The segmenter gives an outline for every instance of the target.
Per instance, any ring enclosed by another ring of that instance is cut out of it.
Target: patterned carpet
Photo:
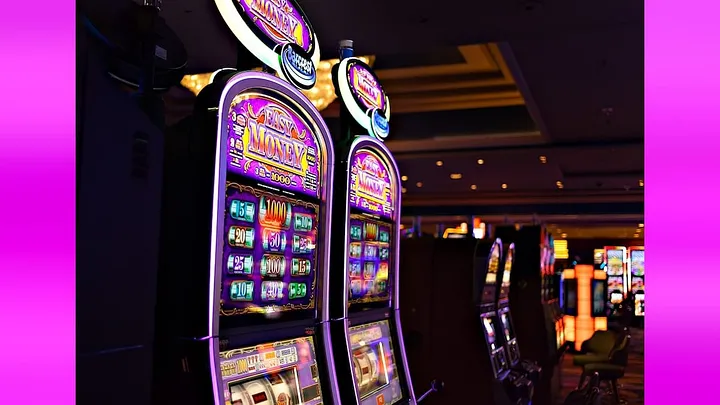
[[[621,400],[627,401],[627,405],[640,405],[644,404],[644,330],[637,328],[632,328],[631,333],[632,338],[628,364],[624,378],[618,381],[620,385],[619,390]],[[573,390],[577,384],[582,370],[573,366],[572,359],[572,354],[566,354],[563,359],[562,374],[562,394],[560,398],[565,398],[569,392]],[[608,395],[603,403],[612,404],[612,396]],[[561,401],[558,405],[562,405]]]

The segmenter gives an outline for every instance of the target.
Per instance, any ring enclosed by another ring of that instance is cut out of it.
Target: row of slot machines
[[[442,394],[429,398],[428,404],[468,403],[493,405],[527,403],[554,404],[560,393],[558,364],[560,360],[554,311],[542,296],[542,276],[548,253],[537,249],[540,239],[546,234],[541,226],[505,232],[495,230],[506,238],[479,240],[473,238],[441,239],[426,237],[403,239],[401,246],[402,317],[410,369],[414,382],[425,384],[437,378],[445,382]]]
[[[614,318],[620,316],[623,302],[629,297],[631,301],[630,309],[635,317],[643,317],[645,313],[645,275],[644,266],[645,250],[643,246],[633,246],[629,247],[619,246],[607,246],[602,249],[595,249],[594,254],[594,265],[596,269],[604,271],[607,275],[607,284],[605,300],[609,317]]]

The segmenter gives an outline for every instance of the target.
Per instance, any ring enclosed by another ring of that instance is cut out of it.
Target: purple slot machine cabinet
[[[389,101],[371,68],[359,59],[350,57],[342,60],[334,71],[336,89],[346,109],[344,113],[352,115],[362,131],[372,135],[349,136],[337,141],[336,181],[333,208],[333,247],[331,251],[331,288],[330,305],[334,355],[342,404],[377,405],[416,404],[406,360],[398,303],[398,261],[400,234],[400,194],[401,186],[398,168],[390,152],[381,140],[388,135]]]
[[[515,249],[514,244],[510,243],[503,256],[503,262],[500,268],[497,280],[497,315],[496,324],[500,326],[502,330],[502,339],[507,355],[509,367],[512,369],[522,371],[527,378],[535,384],[539,379],[541,368],[536,362],[522,358],[520,350],[520,345],[517,339],[510,309],[509,296],[511,285],[511,275],[514,263]]]
[[[294,0],[271,1],[260,8],[251,7],[249,2],[216,1],[222,16],[245,47],[277,75],[265,72],[220,70],[197,98],[193,117],[180,129],[168,135],[169,160],[166,167],[161,294],[162,301],[158,308],[159,328],[156,399],[157,404],[272,405],[302,405],[339,404],[329,329],[328,285],[329,245],[335,151],[328,128],[312,102],[299,90],[314,86],[318,44],[314,32]]]

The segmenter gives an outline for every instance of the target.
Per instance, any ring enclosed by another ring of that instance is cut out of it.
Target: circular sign
[[[316,69],[320,61],[320,53],[316,35],[309,21],[295,0],[214,0],[222,17],[237,39],[256,57],[263,63],[277,72],[280,77],[301,89],[308,90],[314,87],[316,80]]]
[[[381,140],[387,138],[389,131],[390,105],[389,100],[384,91],[378,78],[369,66],[361,60],[353,57],[342,60],[337,70],[337,82],[341,99],[354,119],[373,136]]]

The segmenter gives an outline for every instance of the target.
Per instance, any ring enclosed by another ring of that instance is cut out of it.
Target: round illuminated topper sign
[[[381,140],[387,138],[389,131],[390,103],[377,77],[370,67],[360,59],[352,57],[341,61],[337,70],[337,83],[342,101],[354,119],[373,136]]]
[[[223,19],[240,42],[256,57],[263,63],[276,71],[281,78],[304,90],[312,89],[316,82],[316,69],[320,59],[319,45],[311,24],[295,0],[214,0]]]

